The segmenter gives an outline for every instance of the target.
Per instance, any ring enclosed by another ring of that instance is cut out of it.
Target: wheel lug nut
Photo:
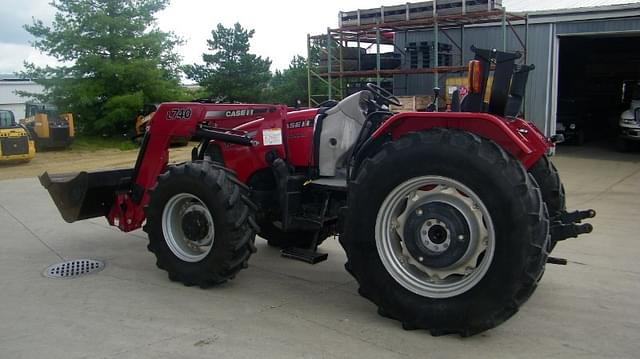
[[[423,215],[423,211],[422,209],[418,209],[417,208],[416,213],[418,216],[422,216]]]
[[[465,237],[464,239],[464,235],[459,235],[458,238],[459,241],[464,241]]]
[[[421,263],[422,261],[423,263],[424,259],[423,257],[419,257],[418,259]]]

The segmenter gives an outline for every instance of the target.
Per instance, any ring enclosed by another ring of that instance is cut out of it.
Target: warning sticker
[[[280,128],[275,128],[273,129],[267,129],[263,130],[263,145],[268,146],[277,145],[281,145],[283,144],[282,137],[282,132]]]

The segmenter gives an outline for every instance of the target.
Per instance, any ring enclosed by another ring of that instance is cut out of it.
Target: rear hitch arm
[[[590,233],[593,231],[593,227],[590,223],[581,224],[582,220],[596,217],[596,212],[592,209],[587,210],[569,212],[564,211],[553,219],[550,230],[551,240],[554,241],[562,241],[571,238],[576,238],[582,234]]]
[[[580,224],[573,223],[567,224],[556,222],[551,226],[550,232],[551,234],[551,240],[556,241],[562,241],[571,238],[576,238],[582,234],[590,233],[593,231],[593,227],[590,223]]]
[[[596,212],[592,209],[587,210],[569,212],[563,211],[557,218],[561,223],[565,224],[580,223],[582,220],[596,217]]]

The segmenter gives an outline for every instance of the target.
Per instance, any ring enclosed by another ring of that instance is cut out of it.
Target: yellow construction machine
[[[19,161],[27,162],[34,158],[36,152],[34,142],[30,139],[26,129],[17,123],[16,123],[14,113],[8,110],[0,110],[0,163],[14,162]]]
[[[56,107],[49,104],[31,103],[27,103],[25,111],[26,118],[21,122],[29,132],[38,150],[43,149],[59,149],[69,147],[75,136],[74,121],[72,113],[59,113]]]

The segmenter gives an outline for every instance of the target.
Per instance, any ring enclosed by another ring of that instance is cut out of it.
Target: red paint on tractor
[[[109,223],[127,232],[140,228],[145,220],[144,209],[149,200],[147,191],[155,186],[158,176],[166,169],[169,159],[169,147],[172,137],[193,136],[199,124],[223,126],[236,125],[229,133],[245,133],[254,140],[254,146],[245,146],[223,142],[211,141],[221,147],[226,167],[236,172],[238,180],[246,183],[252,174],[269,167],[266,158],[268,153],[274,151],[280,157],[287,160],[292,167],[305,168],[313,166],[313,136],[317,109],[288,112],[285,106],[250,104],[165,103],[161,105],[151,121],[149,142],[141,160],[133,185],[144,192],[138,204],[133,200],[131,194],[125,191],[116,194],[116,200],[108,215]],[[521,161],[527,169],[537,161],[552,145],[532,124],[520,119],[509,120],[485,113],[401,113],[390,117],[371,137],[378,137],[388,132],[395,139],[408,133],[433,128],[457,128],[471,132],[495,142]]]
[[[400,113],[386,120],[384,124],[373,133],[372,137],[376,138],[390,132],[394,140],[408,133],[435,128],[455,128],[467,131],[491,140],[495,142],[521,161],[526,168],[532,166],[552,145],[540,132],[534,125],[521,119],[506,119],[486,113],[429,112],[422,113]]]

